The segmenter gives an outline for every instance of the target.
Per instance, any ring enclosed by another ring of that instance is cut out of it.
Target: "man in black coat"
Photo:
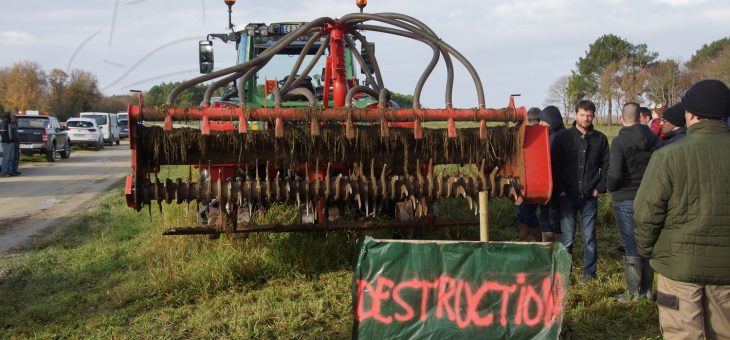
[[[576,216],[580,212],[581,220],[581,232],[584,244],[583,284],[596,278],[597,252],[597,246],[595,224],[596,220],[598,195],[606,192],[606,182],[610,159],[608,141],[604,134],[594,129],[592,122],[595,116],[596,107],[594,103],[588,100],[581,100],[575,106],[575,120],[571,128],[557,134],[554,139],[551,148],[551,152],[555,189],[558,193],[561,230],[561,241],[571,254],[576,230]]]
[[[624,251],[624,274],[628,292],[615,296],[618,301],[625,302],[632,300],[637,300],[641,295],[653,300],[653,271],[649,264],[649,259],[640,257],[634,236],[633,208],[634,198],[638,189],[649,161],[653,152],[663,146],[663,142],[648,127],[640,122],[640,106],[636,103],[626,103],[622,110],[621,121],[623,126],[616,137],[612,141],[610,149],[610,164],[607,177],[607,189],[612,193],[614,213],[618,230],[622,239]]]
[[[686,136],[687,129],[686,128],[685,109],[680,102],[667,109],[662,116],[661,132],[662,131],[661,135],[665,145],[673,143]]]

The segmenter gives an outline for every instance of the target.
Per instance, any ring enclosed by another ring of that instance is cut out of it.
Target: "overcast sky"
[[[511,93],[520,93],[519,106],[543,106],[549,86],[558,78],[574,69],[577,58],[583,56],[590,43],[603,34],[614,33],[633,43],[645,43],[663,59],[671,58],[686,61],[702,45],[730,35],[730,0],[511,0],[371,0],[365,12],[397,12],[416,17],[427,24],[445,41],[461,52],[476,68],[485,86],[487,107],[504,107]],[[82,69],[95,73],[104,94],[124,94],[130,89],[146,90],[157,83],[183,80],[197,76],[197,42],[208,33],[224,33],[227,26],[227,9],[222,0],[38,0],[32,1],[4,0],[0,20],[0,67],[9,67],[20,61],[37,61],[46,69]],[[241,25],[251,22],[309,21],[321,16],[338,17],[357,11],[354,0],[278,0],[256,1],[239,0],[234,7],[233,22]],[[431,49],[419,43],[377,33],[367,33],[368,40],[376,43],[376,54],[382,69],[386,88],[402,93],[412,93],[417,79],[431,58]],[[444,107],[445,68],[441,62],[424,89],[422,101],[426,107]],[[454,95],[456,107],[476,107],[477,101],[474,86],[465,68],[457,67]],[[216,68],[232,65],[235,59],[234,46],[215,41]]]

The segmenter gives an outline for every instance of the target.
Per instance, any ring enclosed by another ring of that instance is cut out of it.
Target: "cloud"
[[[20,45],[28,43],[32,41],[33,36],[29,33],[17,31],[2,31],[0,34],[0,40],[10,44],[16,45]]]
[[[706,2],[706,0],[654,0],[655,2],[669,5],[674,7],[675,6],[697,5]]]

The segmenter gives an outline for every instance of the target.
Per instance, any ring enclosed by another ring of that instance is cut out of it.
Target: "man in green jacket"
[[[682,98],[688,130],[685,138],[654,152],[634,201],[635,237],[639,253],[643,257],[650,257],[651,266],[658,273],[657,298],[660,326],[666,339],[730,339],[730,131],[725,121],[730,114],[730,89],[719,80],[703,80],[693,85]]]

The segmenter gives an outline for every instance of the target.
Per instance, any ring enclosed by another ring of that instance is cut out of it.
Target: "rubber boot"
[[[644,297],[651,301],[655,301],[655,298],[653,290],[654,272],[649,262],[649,258],[642,258],[641,282],[640,283],[639,293],[641,297]]]
[[[641,257],[629,256],[624,256],[624,264],[625,278],[627,287],[627,291],[621,294],[616,295],[615,298],[618,302],[624,303],[638,300],[639,296],[639,288],[641,279],[643,263]]]
[[[542,242],[553,242],[557,241],[556,238],[556,233],[552,232],[542,232]]]

